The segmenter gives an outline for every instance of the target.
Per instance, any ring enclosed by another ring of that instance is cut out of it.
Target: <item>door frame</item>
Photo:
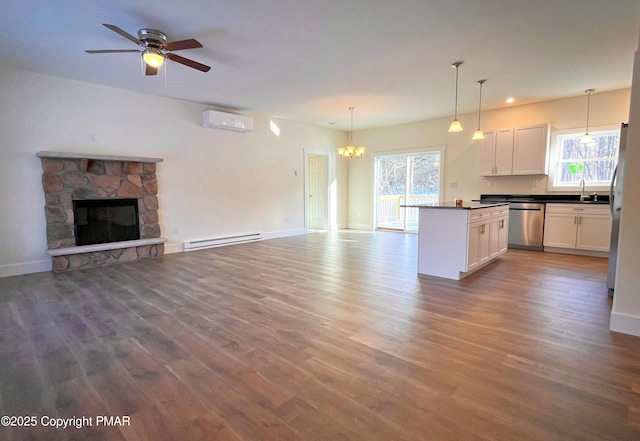
[[[329,164],[330,156],[328,152],[320,150],[312,150],[304,149],[304,173],[305,177],[304,202],[304,221],[305,229],[309,231],[309,199],[310,195],[309,186],[309,161],[310,157],[323,156],[325,159],[324,175],[326,186],[326,195],[323,207],[324,220],[322,230],[330,230],[329,219],[330,214],[329,211],[330,188],[329,177]]]

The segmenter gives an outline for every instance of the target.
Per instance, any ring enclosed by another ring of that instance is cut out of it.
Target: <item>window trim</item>
[[[570,186],[565,185],[561,186],[556,186],[555,184],[558,161],[558,136],[584,134],[584,128],[573,128],[571,129],[557,130],[551,132],[549,151],[549,170],[547,182],[547,191],[552,192],[570,192],[581,191],[581,186],[578,184]],[[604,125],[602,126],[594,126],[589,128],[590,134],[594,135],[598,132],[613,131],[620,133],[620,125]],[[596,192],[608,192],[610,188],[608,183],[607,185],[585,185],[585,191]]]

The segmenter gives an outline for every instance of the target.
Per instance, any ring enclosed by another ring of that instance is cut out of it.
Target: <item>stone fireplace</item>
[[[45,198],[45,208],[48,254],[52,256],[52,268],[54,272],[61,272],[106,265],[160,256],[164,253],[164,244],[167,240],[160,237],[158,210],[156,163],[161,162],[162,158],[149,158],[107,155],[89,155],[73,153],[51,152],[38,152],[37,156],[41,158],[43,173],[42,181]],[[77,246],[76,227],[74,223],[74,201],[105,200],[133,199],[137,200],[137,207],[140,239]]]

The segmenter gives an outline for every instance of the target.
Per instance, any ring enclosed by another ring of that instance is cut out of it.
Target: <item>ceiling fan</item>
[[[173,51],[203,47],[201,43],[194,39],[190,39],[172,42],[167,42],[167,36],[163,32],[153,29],[141,29],[137,31],[138,38],[135,37],[118,27],[110,24],[102,24],[106,27],[142,47],[142,50],[128,49],[94,50],[86,50],[85,52],[92,54],[107,53],[122,53],[137,52],[141,53],[145,64],[145,75],[156,75],[159,67],[168,59],[203,72],[208,72],[211,67],[172,53]]]

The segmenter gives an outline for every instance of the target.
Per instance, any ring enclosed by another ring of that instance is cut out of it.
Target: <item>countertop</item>
[[[484,202],[472,201],[464,202],[459,206],[453,201],[449,202],[438,202],[421,204],[409,205],[400,205],[403,207],[410,207],[424,209],[464,209],[468,210],[498,206],[508,205],[510,202]]]
[[[609,195],[598,195],[598,200],[596,201],[589,200],[585,201],[580,201],[580,195],[576,194],[535,194],[531,195],[519,194],[481,194],[479,201],[488,202],[494,202],[501,201],[519,203],[525,202],[548,203],[574,203],[597,204],[609,204]]]

